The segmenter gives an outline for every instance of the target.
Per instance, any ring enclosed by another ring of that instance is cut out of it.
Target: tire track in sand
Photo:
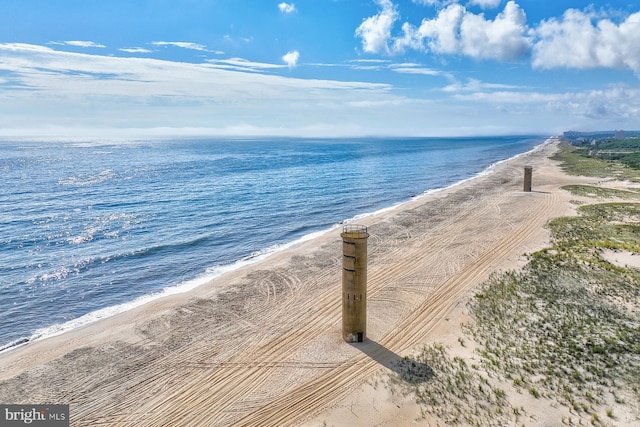
[[[292,323],[304,325],[293,334],[279,338],[257,353],[253,351],[238,355],[224,367],[210,371],[208,375],[202,376],[196,381],[188,381],[185,386],[173,393],[167,400],[174,402],[179,411],[172,411],[171,417],[181,418],[190,414],[195,414],[196,408],[209,407],[208,411],[199,415],[191,421],[198,422],[221,424],[232,421],[234,413],[233,408],[236,402],[244,396],[252,394],[256,389],[265,385],[272,375],[271,367],[276,366],[274,360],[286,360],[307,343],[300,337],[314,337],[325,331],[332,323],[325,320],[334,318],[339,321],[339,307],[336,303],[336,290],[330,290],[321,296],[320,305],[322,309],[309,318],[309,314],[306,310],[299,313],[301,317]],[[421,244],[413,247],[414,255],[407,258],[404,264],[379,271],[371,277],[370,288],[373,295],[392,278],[398,277],[400,273],[407,274],[424,265],[425,259],[429,257],[430,250],[425,250],[425,245]],[[477,222],[479,218],[495,209],[491,204],[480,207],[466,214],[462,220],[458,217],[458,221],[448,220],[442,227],[448,230],[440,230],[426,246],[429,249],[443,248],[456,236],[455,230]],[[155,421],[146,420],[145,425],[162,425],[168,414],[158,414],[155,404],[153,409],[142,410],[152,416]],[[213,390],[219,391],[215,395],[215,404],[211,405],[210,397]],[[229,366],[243,367],[242,369],[230,370]],[[391,254],[392,258],[397,258],[397,254]]]
[[[237,355],[228,359],[227,363],[215,365],[200,364],[206,369],[194,370],[193,365],[183,362],[191,357],[199,358],[197,354],[173,354],[149,371],[168,370],[172,367],[177,368],[184,374],[183,380],[165,400],[174,402],[168,412],[154,396],[153,390],[158,385],[143,380],[128,391],[138,396],[152,396],[137,408],[129,408],[132,412],[130,419],[145,419],[144,425],[160,425],[168,419],[183,419],[204,406],[208,407],[208,420],[220,425],[231,421],[239,415],[234,407],[243,396],[254,394],[255,390],[264,386],[273,374],[274,368],[280,366],[274,360],[285,360],[307,343],[300,337],[320,334],[339,321],[339,305],[334,304],[339,295],[339,289],[328,289],[315,301],[302,301],[303,309],[281,318],[289,324],[307,324],[306,328],[288,336],[258,335],[259,339],[250,336],[251,348],[239,348]],[[442,248],[449,243],[455,234],[447,231],[454,225],[474,223],[491,208],[484,206],[466,212],[462,218],[449,218],[437,225],[434,237],[428,240],[428,248]],[[411,249],[416,253],[402,270],[405,274],[414,270],[425,262],[425,246],[422,241]],[[373,274],[370,289],[373,294],[385,285],[389,278],[399,275],[400,271],[383,269],[378,280]],[[109,410],[97,412],[122,414],[126,409],[126,404]],[[320,310],[310,315],[311,305],[320,306]],[[239,323],[253,327],[252,323],[239,319]],[[163,376],[156,381],[170,383]],[[387,257],[396,258],[398,254],[388,253]],[[296,280],[282,275],[281,280]],[[211,395],[215,396],[215,404],[211,405]],[[290,306],[290,298],[284,305]],[[336,367],[335,363],[326,368]],[[117,416],[110,419],[116,422]],[[191,370],[184,370],[189,365]]]
[[[515,228],[509,236],[503,238],[487,250],[476,260],[450,279],[425,301],[395,330],[385,335],[379,344],[390,351],[397,352],[413,347],[423,341],[429,332],[451,309],[457,300],[471,289],[478,281],[478,277],[484,277],[495,262],[512,251],[538,229],[545,224],[550,217],[558,197],[554,193],[545,198],[539,209],[526,222]],[[294,425],[306,416],[338,399],[363,380],[380,369],[379,363],[364,353],[352,360],[348,361],[301,386],[295,390],[239,420],[236,425],[248,426],[281,425]]]
[[[240,337],[231,344],[239,352],[220,363],[188,363],[194,359],[206,361],[206,346],[196,349],[195,354],[179,349],[153,366],[147,366],[144,373],[132,373],[130,394],[135,397],[126,402],[92,405],[97,412],[109,415],[95,419],[87,415],[80,422],[138,425],[282,425],[291,424],[335,400],[380,368],[379,363],[362,353],[347,360],[323,364],[293,360],[295,355],[316,336],[334,327],[340,318],[339,295],[339,286],[322,291],[312,300],[300,297],[298,278],[284,275],[277,280],[286,280],[290,293],[280,307],[273,306],[285,327],[276,332],[270,331],[265,326],[241,319],[238,327],[228,332],[249,333],[245,342]],[[399,352],[420,342],[439,320],[443,318],[453,305],[496,261],[519,245],[548,219],[556,196],[544,195],[544,203],[534,205],[527,220],[511,227],[509,235],[477,252],[477,258],[440,284],[421,305],[417,297],[393,329],[379,339],[379,344],[390,351]],[[417,272],[426,277],[433,273],[441,274],[445,266],[437,264],[425,272],[423,267],[433,261],[433,252],[446,250],[447,245],[454,243],[461,231],[483,222],[482,217],[496,215],[497,202],[492,203],[471,203],[466,211],[436,224],[428,238],[421,237],[421,233],[384,236],[390,239],[398,238],[408,243],[384,248],[384,240],[376,252],[382,267],[370,269],[369,294],[372,299],[392,280],[398,280]],[[269,394],[264,394],[273,378],[281,369],[306,370],[316,375],[309,380],[300,375],[299,385],[290,384]],[[170,382],[159,370],[179,371],[184,375],[179,382]],[[332,274],[324,272],[307,283],[330,280]],[[171,386],[171,392],[157,393],[158,383]],[[384,260],[402,259],[402,263],[385,265]],[[296,329],[284,336],[282,331],[295,325]],[[514,195],[507,193],[496,197],[498,201]],[[153,374],[154,381],[142,381]],[[267,312],[264,318],[274,319]],[[493,224],[490,220],[484,231]]]

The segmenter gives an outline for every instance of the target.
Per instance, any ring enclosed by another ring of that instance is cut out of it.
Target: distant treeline
[[[610,137],[591,140],[588,144],[582,144],[582,148],[579,149],[581,155],[611,161],[618,161],[633,169],[640,170],[640,136],[634,136],[621,139]]]
[[[627,131],[620,130],[616,131],[597,131],[589,132],[569,131],[565,131],[562,136],[563,140],[568,140],[572,142],[576,142],[591,141],[596,139],[611,138],[618,137],[618,139],[623,139],[629,137],[640,137],[640,131]]]

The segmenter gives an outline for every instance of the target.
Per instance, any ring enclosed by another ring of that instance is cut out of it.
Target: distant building
[[[581,136],[581,134],[580,132],[572,131],[566,131],[564,132],[563,133],[563,137],[569,139],[575,139]]]
[[[615,133],[615,139],[623,139],[625,138],[625,134],[624,130],[616,130]]]

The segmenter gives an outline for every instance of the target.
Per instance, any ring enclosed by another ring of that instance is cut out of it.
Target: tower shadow
[[[432,368],[428,365],[408,357],[402,357],[376,342],[368,339],[361,343],[349,343],[355,348],[359,350],[373,360],[400,376],[405,382],[416,383],[426,382],[432,379],[434,375]]]

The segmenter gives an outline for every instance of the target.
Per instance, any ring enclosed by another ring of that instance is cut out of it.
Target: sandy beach
[[[404,425],[420,422],[420,409],[407,398],[390,395],[388,391],[371,385],[378,377],[394,370],[398,361],[422,344],[431,342],[454,343],[466,318],[465,303],[474,289],[495,272],[518,268],[527,262],[526,254],[545,247],[550,237],[544,225],[552,218],[573,214],[572,196],[559,188],[564,185],[593,183],[594,179],[566,175],[549,157],[557,148],[557,141],[552,140],[535,151],[500,164],[490,173],[359,222],[369,227],[368,292],[368,342],[350,345],[341,340],[341,243],[339,229],[274,255],[260,262],[222,276],[190,292],[157,300],[138,308],[61,335],[33,343],[0,355],[0,403],[70,403],[72,425],[218,426],[311,425]],[[523,192],[523,166],[533,166],[533,192]]]

